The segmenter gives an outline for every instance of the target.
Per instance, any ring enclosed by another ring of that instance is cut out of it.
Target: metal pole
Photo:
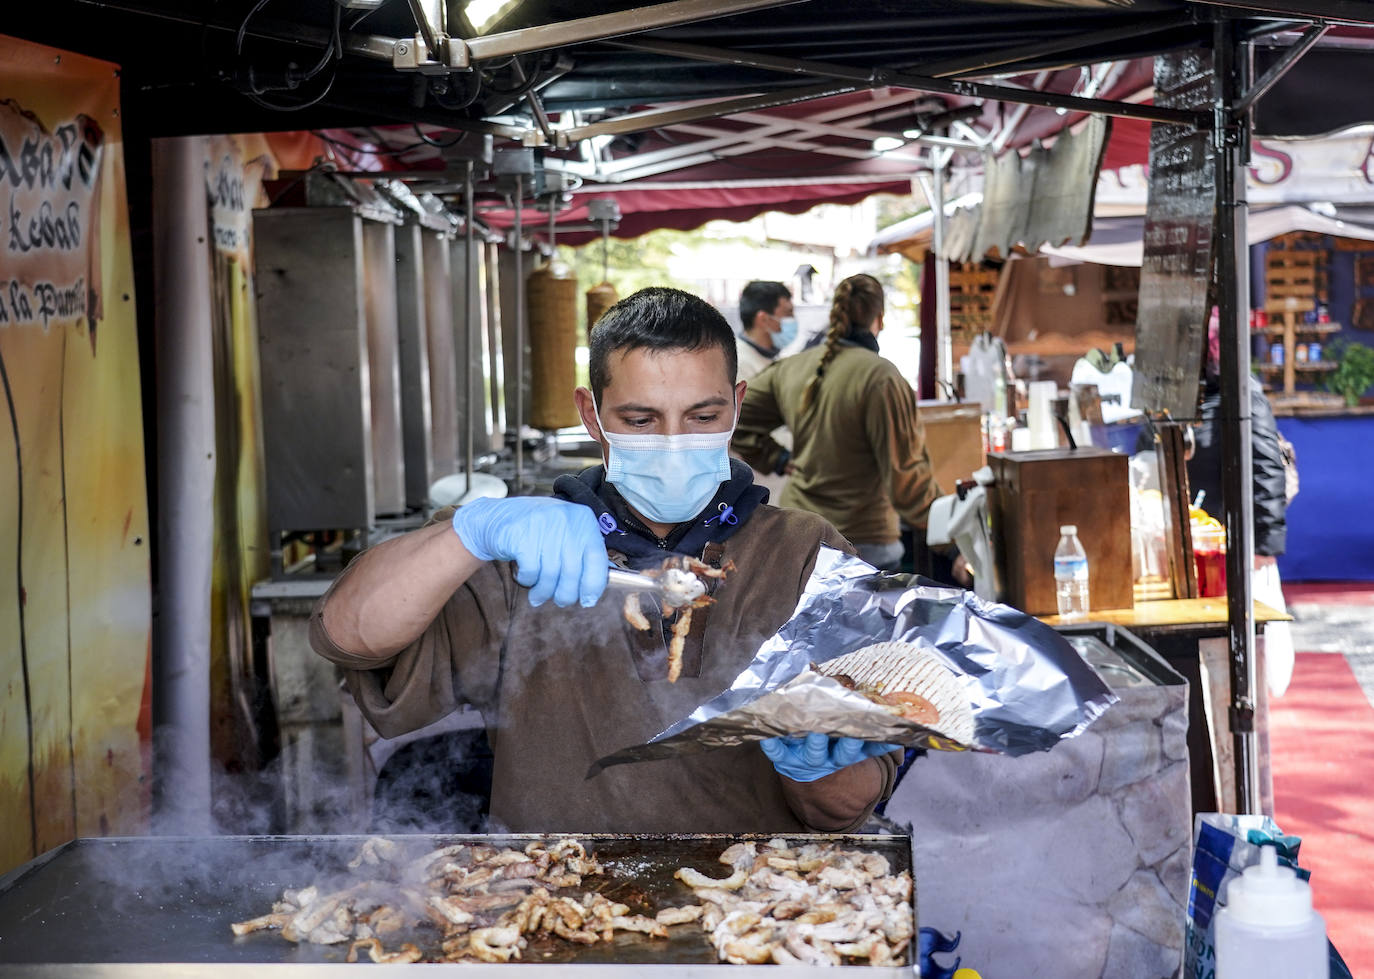
[[[1214,27],[1213,48],[1217,92],[1212,146],[1217,178],[1216,282],[1220,322],[1221,431],[1223,455],[1222,490],[1227,539],[1228,652],[1231,693],[1229,720],[1233,736],[1237,810],[1241,813],[1260,812],[1259,765],[1254,727],[1256,673],[1251,575],[1253,555],[1252,431],[1250,405],[1250,355],[1247,319],[1249,284],[1245,168],[1249,139],[1248,117],[1233,112],[1247,88],[1251,53],[1249,42],[1238,40],[1234,23],[1220,18]]]
[[[1120,102],[948,78],[936,78],[905,72],[709,47],[649,37],[615,41],[615,45],[695,60],[771,70],[799,77],[828,78],[850,82],[856,88],[875,88],[890,87],[957,95],[972,99],[983,99],[1065,109],[1072,112],[1096,113],[1199,127],[1211,125],[1207,114],[1158,106]],[[568,139],[583,138],[569,130]]]
[[[486,368],[489,378],[490,424],[488,428],[488,450],[492,447],[490,440],[492,433],[497,433],[503,438],[505,430],[504,400],[506,379],[501,339],[501,319],[499,259],[498,245],[492,241],[484,244],[486,321],[488,362]]]
[[[798,0],[672,0],[666,2],[625,10],[469,38],[465,43],[472,61],[489,60],[561,47],[646,31],[791,4]]]
[[[549,268],[551,272],[556,255],[556,235],[557,195],[550,194],[547,199],[548,207],[548,241],[550,250],[548,258]],[[550,460],[555,464],[559,454],[556,432],[548,429],[545,433],[545,443],[549,451]]]
[[[918,178],[932,212],[932,243],[935,263],[936,343],[936,396],[943,399],[944,392],[953,391],[952,345],[949,300],[949,265],[944,253],[944,180],[943,176],[946,154],[937,148],[930,152],[932,175],[920,174]]]
[[[936,394],[942,400],[952,400],[953,389],[953,365],[950,305],[949,262],[945,259],[943,249],[945,218],[945,166],[950,154],[936,148],[931,155],[935,163],[932,184],[936,200],[934,229],[938,229],[939,241],[937,249],[940,259],[936,267],[937,328],[938,346],[937,375],[941,391]]]
[[[201,515],[213,512],[216,464],[215,459],[212,292],[206,244],[209,234],[204,184],[205,144],[198,136],[153,141],[155,289],[158,411],[157,480],[163,506],[159,508],[159,558],[162,570],[161,605],[153,664],[156,832],[177,835],[201,835],[214,831],[211,816],[210,674],[212,561],[215,544],[212,523]]]
[[[516,173],[515,180],[513,237],[515,280],[514,287],[516,327],[515,332],[517,343],[515,354],[515,417],[514,421],[515,439],[515,491],[518,495],[523,487],[523,471],[524,465],[522,436],[524,421],[524,405],[525,391],[524,360],[527,332],[525,320],[524,297],[525,284],[523,270],[522,239],[522,206],[524,187],[523,174]]]
[[[475,412],[477,407],[474,392],[473,352],[481,346],[474,342],[474,331],[477,327],[474,297],[475,280],[474,271],[474,197],[473,161],[468,160],[466,164],[464,187],[464,332],[462,345],[464,370],[464,408],[465,430],[464,443],[465,501],[471,492],[474,463]]]
[[[1374,25],[1374,8],[1364,0],[1198,0],[1199,3],[1226,8],[1240,8],[1243,12],[1240,16],[1254,16],[1259,12],[1271,13],[1285,18],[1302,17],[1358,25]]]

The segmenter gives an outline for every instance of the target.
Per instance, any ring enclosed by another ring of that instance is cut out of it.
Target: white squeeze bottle
[[[1227,904],[1218,910],[1215,920],[1216,979],[1328,979],[1329,963],[1324,919],[1312,907],[1311,888],[1288,867],[1279,867],[1275,848],[1266,845],[1260,852],[1261,862],[1232,880],[1227,887]]]
[[[1088,564],[1086,553],[1077,537],[1076,525],[1064,525],[1060,527],[1061,536],[1054,555],[1054,571],[1058,614],[1063,617],[1081,617],[1086,615],[1090,609]]]

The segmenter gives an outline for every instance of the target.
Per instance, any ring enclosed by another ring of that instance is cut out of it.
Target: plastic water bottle
[[[1227,904],[1218,910],[1215,920],[1216,979],[1327,979],[1329,972],[1325,920],[1313,909],[1310,885],[1299,879],[1291,868],[1278,866],[1276,850],[1268,845],[1260,850],[1261,862],[1231,880],[1227,888]]]
[[[1087,556],[1077,536],[1076,525],[1064,525],[1060,527],[1061,536],[1054,555],[1054,571],[1058,612],[1061,617],[1075,618],[1085,616],[1090,609],[1089,592],[1089,574]]]

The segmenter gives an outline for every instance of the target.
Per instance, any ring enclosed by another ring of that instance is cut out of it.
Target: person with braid
[[[913,391],[896,366],[878,354],[877,336],[883,327],[884,297],[881,284],[870,275],[858,274],[843,280],[835,290],[825,342],[766,367],[748,384],[731,447],[756,470],[791,475],[778,501],[780,506],[805,509],[822,515],[854,545],[862,558],[881,570],[898,570],[903,556],[899,520],[911,525],[923,545],[929,507],[938,494]],[[770,433],[783,424],[794,434],[791,452],[773,440]]]

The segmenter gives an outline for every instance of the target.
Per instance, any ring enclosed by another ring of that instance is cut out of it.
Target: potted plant
[[[1337,363],[1336,369],[1330,373],[1325,383],[1326,389],[1343,396],[1348,406],[1356,406],[1361,396],[1374,382],[1374,349],[1361,343],[1338,340],[1327,348],[1323,358]]]

